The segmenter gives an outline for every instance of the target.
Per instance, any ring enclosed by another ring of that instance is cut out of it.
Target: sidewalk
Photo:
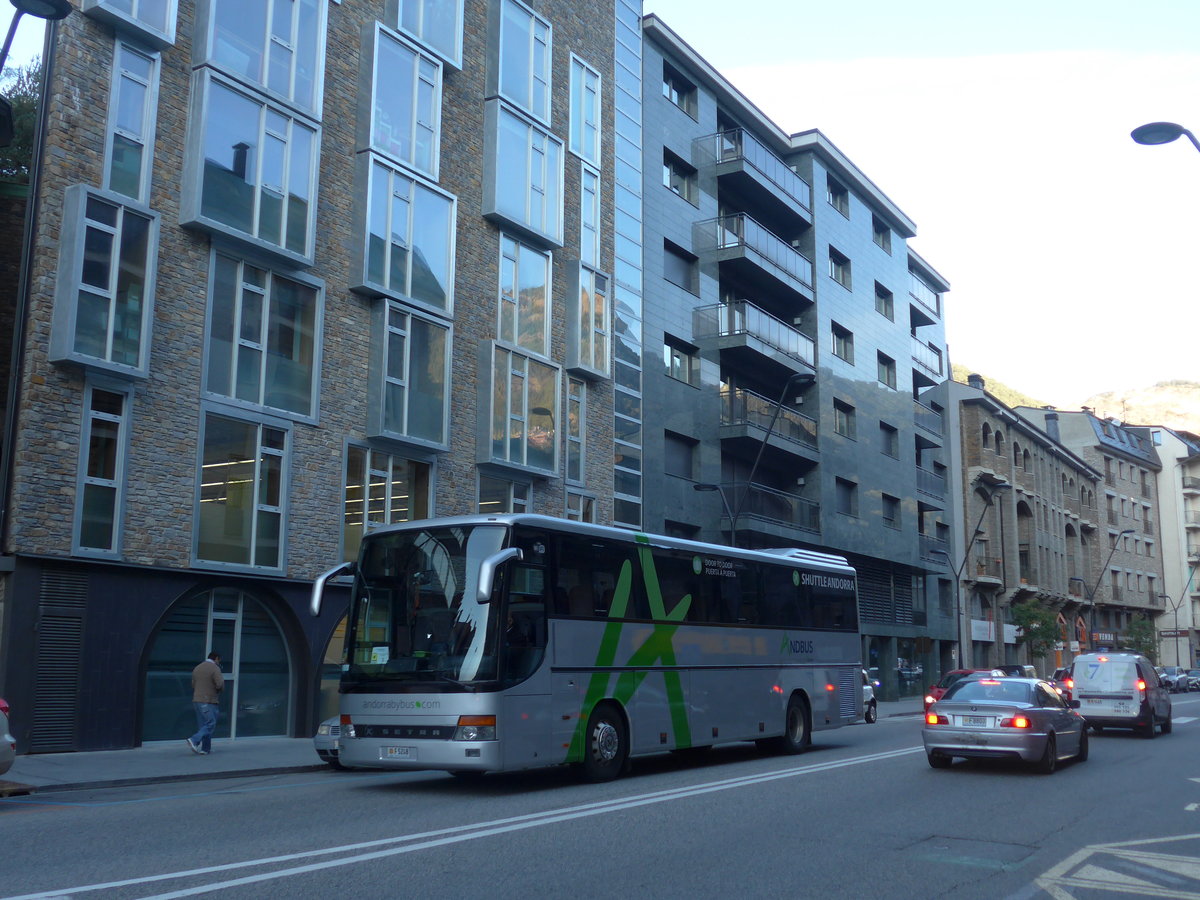
[[[325,767],[316,754],[311,738],[262,737],[214,741],[212,754],[205,756],[193,754],[183,740],[151,743],[138,748],[120,750],[19,755],[10,771],[0,777],[0,795],[38,793],[192,780],[240,777],[320,770]],[[914,697],[895,701],[878,701],[877,706],[879,718],[920,716],[923,708],[922,697]]]

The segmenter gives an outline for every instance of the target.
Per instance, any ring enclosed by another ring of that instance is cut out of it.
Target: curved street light
[[[53,21],[63,19],[72,12],[73,8],[69,0],[9,0],[16,12],[12,19],[0,53],[0,73],[2,73],[20,20],[24,14],[28,14],[41,19]],[[11,103],[7,98],[0,97],[0,147],[6,147],[10,145],[14,137],[15,128]]]
[[[1145,145],[1158,145],[1172,142],[1185,135],[1200,152],[1200,143],[1192,132],[1184,127],[1175,123],[1165,122],[1153,122],[1137,127],[1131,131],[1131,137],[1135,142]]]

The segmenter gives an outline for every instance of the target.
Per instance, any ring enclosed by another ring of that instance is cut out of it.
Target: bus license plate
[[[963,725],[977,727],[988,727],[990,724],[990,718],[981,716],[963,716]]]
[[[382,749],[382,759],[398,759],[409,760],[417,758],[417,748],[413,746],[387,746]]]

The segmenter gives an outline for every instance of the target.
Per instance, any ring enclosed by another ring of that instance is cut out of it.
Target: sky
[[[1142,388],[1167,380],[1200,381],[1200,278],[1193,262],[1200,239],[1200,153],[1185,139],[1154,148],[1134,144],[1128,132],[1144,122],[1166,120],[1200,131],[1200,2],[1193,0],[1010,0],[1002,5],[960,0],[841,0],[753,0],[732,6],[725,0],[645,0],[645,5],[777,123],[789,132],[818,128],[918,226],[911,246],[952,284],[944,303],[950,359],[1047,403],[1073,409],[1100,392]],[[41,52],[42,23],[28,15],[21,20],[8,65],[22,64]],[[7,30],[13,8],[0,3],[0,29]]]

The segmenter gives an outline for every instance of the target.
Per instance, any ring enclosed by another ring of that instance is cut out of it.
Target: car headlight
[[[322,723],[318,728],[317,733],[318,735],[327,736],[331,733],[331,726],[327,723]]]

